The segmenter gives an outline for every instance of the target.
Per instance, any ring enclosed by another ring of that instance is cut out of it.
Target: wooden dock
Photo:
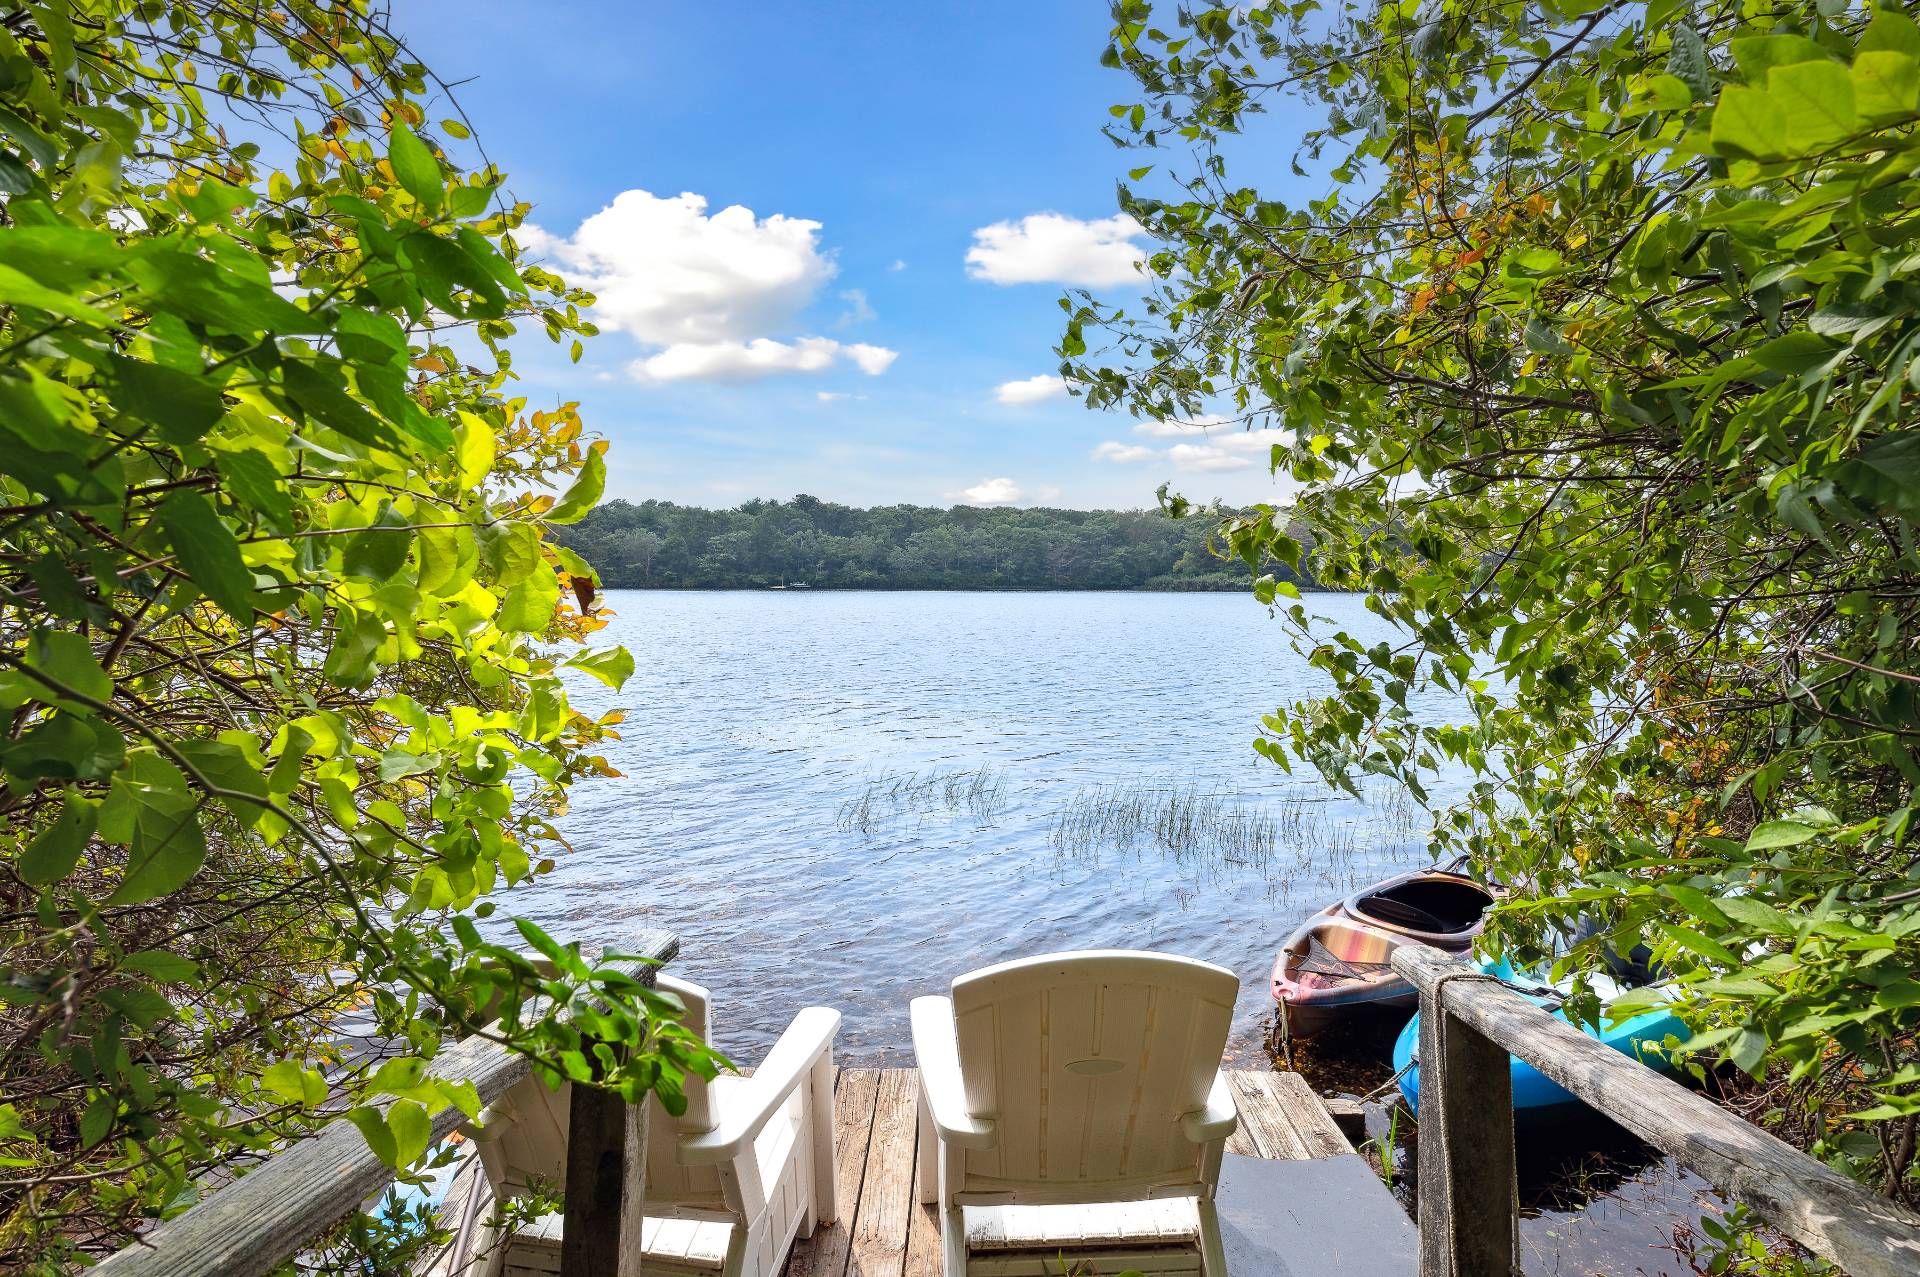
[[[842,1219],[797,1242],[787,1269],[788,1277],[941,1277],[939,1220],[934,1208],[918,1204],[915,1182],[918,1078],[915,1069],[840,1069],[836,1084],[836,1171]],[[1230,1074],[1242,1123],[1228,1145],[1229,1152],[1271,1160],[1308,1160],[1354,1152],[1323,1105],[1297,1073],[1237,1071]]]
[[[918,1203],[916,1168],[918,1074],[914,1069],[841,1068],[836,1074],[835,1103],[837,1195],[841,1219],[796,1242],[786,1270],[787,1277],[941,1277],[939,1219],[933,1208]],[[1242,1123],[1227,1145],[1229,1154],[1268,1161],[1297,1162],[1336,1158],[1359,1159],[1327,1108],[1296,1073],[1237,1070],[1229,1073]],[[468,1195],[483,1185],[471,1161],[450,1185],[441,1218],[456,1221],[466,1210]],[[423,1277],[452,1277],[445,1253],[415,1269]]]

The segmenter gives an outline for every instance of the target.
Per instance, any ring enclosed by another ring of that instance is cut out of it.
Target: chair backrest
[[[1202,1171],[1201,1152],[1181,1130],[1181,1116],[1204,1108],[1226,1044],[1239,982],[1232,972],[1211,964],[1171,955],[1111,950],[1048,955],[992,966],[955,979],[952,991],[958,1050],[969,1113],[995,1121],[994,1148],[965,1151],[961,1192],[1043,1200],[1097,1200],[1102,1192],[1194,1185]]]
[[[477,1141],[485,1168],[497,1191],[520,1192],[536,1177],[557,1186],[564,1183],[570,1103],[570,1083],[551,1091],[536,1075],[519,1082],[483,1114]],[[685,1167],[677,1159],[680,1136],[713,1128],[708,1081],[694,1074],[685,1078],[686,1112],[678,1118],[668,1115],[656,1097],[649,1097],[648,1143],[646,1153],[647,1201],[718,1210],[725,1208],[718,1167]],[[711,1003],[707,989],[660,974],[655,987],[678,996],[687,1008],[683,1022],[705,1041],[712,1041]]]

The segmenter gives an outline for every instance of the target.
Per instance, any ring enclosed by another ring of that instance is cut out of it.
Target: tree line
[[[1214,517],[1172,518],[1159,510],[1101,511],[896,505],[858,509],[802,494],[788,501],[754,499],[732,509],[714,510],[655,500],[606,503],[556,536],[595,567],[607,588],[744,588],[791,584],[830,588],[921,589],[1098,589],[1247,590],[1248,564],[1220,557],[1211,538],[1226,510],[1206,511]],[[1272,563],[1277,578],[1307,584],[1305,573]]]

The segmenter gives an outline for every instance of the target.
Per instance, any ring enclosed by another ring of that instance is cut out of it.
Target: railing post
[[[1471,988],[1472,975],[1440,980],[1422,992],[1419,1051],[1418,1214],[1421,1277],[1491,1277],[1519,1273],[1517,1246],[1517,1197],[1511,1081],[1508,1052],[1446,1010],[1450,982]]]
[[[647,1140],[648,1104],[630,1104],[617,1093],[576,1082],[571,1088],[563,1219],[561,1277],[641,1277],[645,1152]]]

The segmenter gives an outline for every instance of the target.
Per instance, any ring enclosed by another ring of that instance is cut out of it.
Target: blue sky
[[[1099,134],[1110,104],[1133,100],[1131,79],[1097,64],[1110,21],[1101,0],[1010,4],[599,4],[435,0],[396,7],[396,24],[422,59],[450,82],[516,195],[532,203],[542,256],[600,293],[603,332],[576,366],[539,337],[516,346],[516,368],[535,407],[577,398],[590,427],[611,439],[609,495],[716,505],[803,492],[860,506],[896,502],[1141,507],[1165,479],[1191,498],[1272,499],[1261,449],[1224,431],[1151,434],[1126,417],[1092,413],[1052,384],[1062,287],[1083,282],[1114,301],[1133,295],[1127,264],[1143,242],[1115,217],[1114,179],[1139,161]]]

